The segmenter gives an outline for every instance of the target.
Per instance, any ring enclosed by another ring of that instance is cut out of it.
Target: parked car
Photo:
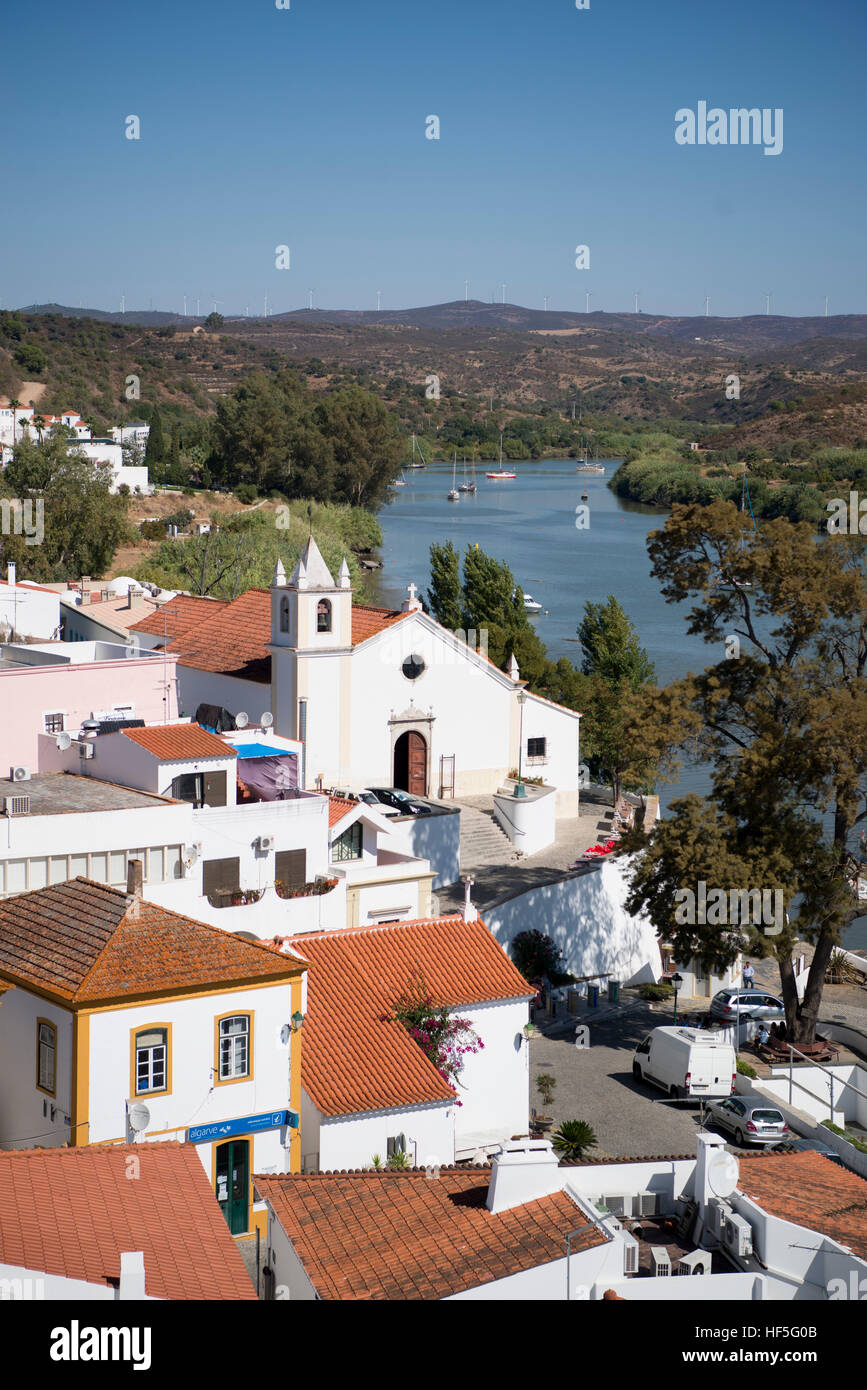
[[[714,995],[711,1001],[710,1010],[711,1016],[731,1023],[735,1022],[739,1013],[741,1021],[751,1019],[785,1020],[785,1008],[782,1000],[761,990],[755,989],[725,989]]]
[[[409,815],[423,814],[428,811],[428,807],[402,790],[393,788],[371,788],[373,795],[386,807],[391,807],[400,814]]]
[[[676,1026],[660,1026],[647,1035],[634,1052],[632,1071],[634,1078],[647,1081],[662,1088],[674,1099],[693,1096],[710,1097],[728,1096],[733,1092],[736,1073],[736,1059],[733,1044],[720,1039],[719,1035],[700,1030]]]
[[[333,795],[352,800],[358,800],[375,808],[378,812],[387,816],[395,816],[401,813],[395,808],[386,806],[369,788],[337,788],[333,790]]]
[[[789,1132],[783,1113],[771,1105],[766,1098],[750,1095],[732,1096],[725,1099],[713,1101],[708,1104],[708,1117],[721,1127],[731,1132],[739,1146],[751,1143],[765,1145],[779,1144],[787,1139]]]

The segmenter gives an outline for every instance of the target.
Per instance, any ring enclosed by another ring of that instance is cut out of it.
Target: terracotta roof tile
[[[0,1151],[0,1263],[107,1286],[120,1279],[120,1252],[143,1251],[146,1294],[163,1299],[228,1300],[256,1298],[255,1290],[215,1198],[195,1146],[163,1142],[152,1144]],[[139,1164],[137,1180],[129,1181],[128,1159],[134,1155]]]
[[[237,757],[237,751],[213,733],[194,723],[161,725],[122,729],[121,733],[163,761]]]
[[[805,1151],[791,1154],[739,1155],[740,1171],[738,1188],[771,1214],[826,1235],[851,1249],[858,1257],[867,1258],[867,1181],[834,1163],[818,1152]]]
[[[155,613],[129,630],[162,635],[164,614],[170,639],[167,648],[184,665],[265,683],[270,681],[270,653],[267,648],[271,635],[270,590],[250,589],[232,602],[217,604],[212,600],[179,596],[165,604]],[[357,646],[408,615],[400,611],[355,605],[352,609],[352,645]]]
[[[329,796],[329,828],[331,828],[341,820],[351,811],[357,809],[359,803],[335,796]]]
[[[488,1174],[443,1167],[435,1181],[420,1171],[254,1177],[260,1197],[267,1199],[321,1299],[376,1299],[435,1300],[564,1258],[566,1235],[584,1222],[580,1210],[564,1191],[496,1214],[487,1211]],[[572,1241],[572,1251],[589,1249],[605,1241],[600,1229],[592,1226]]]
[[[533,992],[481,920],[466,922],[457,915],[326,932],[285,939],[289,949],[310,962],[302,1064],[302,1084],[321,1112],[328,1115],[350,1114],[453,1099],[454,1092],[400,1023],[388,1016],[401,993],[420,975],[436,1000],[450,1006],[529,997]]]
[[[243,939],[126,893],[79,877],[50,887],[11,897],[0,902],[0,975],[12,984],[33,985],[71,1004],[238,982],[247,979],[286,979],[298,972],[300,961],[268,944]]]

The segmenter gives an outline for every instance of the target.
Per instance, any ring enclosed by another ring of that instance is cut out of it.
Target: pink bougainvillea
[[[485,1047],[468,1019],[452,1015],[447,1005],[437,1002],[421,977],[414,976],[410,985],[400,997],[394,1007],[393,1016],[403,1026],[429,1059],[446,1082],[456,1091],[465,1057],[480,1052]]]

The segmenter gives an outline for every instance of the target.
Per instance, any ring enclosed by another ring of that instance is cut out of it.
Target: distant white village
[[[64,411],[60,416],[42,415],[35,406],[13,408],[0,406],[0,463],[4,466],[10,461],[15,444],[26,438],[36,443],[60,426],[71,432],[70,447],[79,455],[97,464],[110,466],[112,474],[111,491],[117,493],[124,485],[131,493],[150,494],[153,490],[149,483],[148,470],[143,463],[150,426],[144,421],[133,421],[113,428],[107,437],[95,437],[91,428],[75,410]]]
[[[355,605],[347,563],[332,575],[311,536],[291,576],[278,562],[271,586],[227,600],[154,594],[131,581],[76,587],[31,585],[10,566],[0,590],[7,639],[0,647],[0,1156],[0,1279],[13,1296],[96,1299],[286,1299],[825,1300],[867,1279],[867,1231],[852,1213],[867,1199],[867,1168],[835,1146],[732,1154],[722,1133],[701,1124],[692,1139],[612,1158],[604,1134],[569,1158],[540,1108],[532,1052],[546,1038],[567,1038],[579,1099],[592,1084],[581,1030],[635,1016],[641,986],[674,976],[695,1003],[742,986],[740,960],[721,978],[671,956],[648,920],[626,913],[626,870],[609,852],[634,815],[656,815],[655,798],[612,806],[588,799],[581,761],[580,715],[530,692],[515,661],[506,672],[425,613],[412,584],[400,609]],[[672,1096],[683,1096],[706,1064],[709,1095],[735,1102],[750,1082],[736,1070],[732,1035],[675,1025],[650,1028],[669,1048]],[[146,470],[119,461],[124,445],[143,446],[147,426],[129,425],[104,444],[72,412],[61,417],[87,453],[146,491]],[[570,984],[525,978],[513,960],[516,940],[529,931],[551,938]],[[813,1133],[826,1103],[818,1085],[793,1104],[772,1076],[764,1099],[790,1134]],[[865,1069],[849,1065],[834,1114],[865,1119]],[[627,1078],[652,1079],[652,1047],[638,1035],[624,1053]],[[624,1093],[662,1125],[668,1114],[627,1083]],[[4,447],[13,445],[9,412],[0,415]]]

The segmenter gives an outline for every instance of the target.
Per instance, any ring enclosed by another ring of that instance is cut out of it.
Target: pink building
[[[150,725],[178,720],[176,657],[110,642],[86,642],[0,646],[0,772],[7,776],[10,767],[22,765],[38,771],[38,735],[68,733],[75,737],[86,720],[143,719]]]

